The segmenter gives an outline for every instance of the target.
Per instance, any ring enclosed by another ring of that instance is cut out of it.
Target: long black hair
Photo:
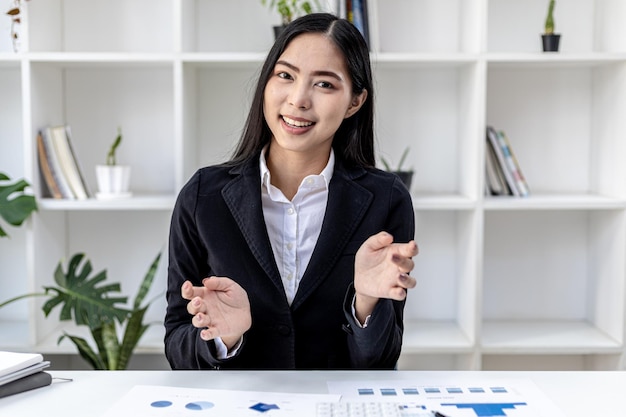
[[[373,107],[374,97],[371,66],[368,47],[363,37],[356,27],[348,21],[327,13],[312,13],[296,19],[286,26],[270,50],[260,73],[249,113],[239,142],[230,162],[237,163],[257,155],[264,146],[270,142],[272,134],[265,120],[263,110],[264,91],[267,83],[273,72],[276,63],[290,42],[297,36],[307,33],[320,33],[332,40],[344,56],[352,84],[352,94],[357,95],[367,90],[367,98],[360,109],[353,115],[342,122],[333,139],[333,148],[337,156],[350,165],[369,167],[375,166],[373,127]]]

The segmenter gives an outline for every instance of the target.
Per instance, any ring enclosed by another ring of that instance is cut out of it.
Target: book
[[[41,134],[43,146],[41,157],[46,159],[49,168],[62,199],[76,199],[63,172],[61,166],[59,159],[50,135],[47,130]],[[54,196],[53,192],[49,189],[51,195]],[[45,173],[42,173],[45,180]]]
[[[51,197],[55,199],[62,199],[63,195],[59,187],[59,173],[55,171],[50,158],[49,151],[43,137],[41,131],[39,131],[36,138],[38,159],[41,176],[47,188],[48,192],[41,193],[46,197]]]
[[[43,356],[38,353],[30,353],[3,351],[0,351],[0,386],[11,382],[15,380],[42,370],[50,365],[50,361],[44,361]]]
[[[507,162],[511,171],[521,196],[529,196],[529,188],[521,169],[509,140],[506,134],[503,130],[497,130],[498,138]]]
[[[505,178],[507,184],[510,190],[512,195],[517,196],[521,195],[516,183],[515,179],[508,163],[499,139],[497,130],[491,126],[487,126],[487,138],[491,145],[496,155],[498,163],[500,166]]]
[[[352,6],[352,22],[356,28],[360,31],[368,45],[370,44],[369,39],[368,10],[367,12],[367,0],[351,0]]]
[[[507,185],[500,166],[491,143],[488,140],[485,147],[486,187],[486,195],[510,195],[510,190]]]
[[[42,387],[47,386],[51,384],[52,378],[50,374],[44,371],[40,371],[5,384],[0,385],[0,398]]]
[[[48,129],[48,134],[50,137],[57,155],[61,168],[62,172],[76,199],[83,200],[89,198],[89,193],[87,188],[71,143],[69,127],[65,126],[50,126]]]

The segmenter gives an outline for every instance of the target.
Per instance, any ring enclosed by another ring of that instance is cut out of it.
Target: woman
[[[374,168],[372,76],[367,45],[353,24],[329,14],[312,14],[294,20],[277,39],[264,64],[242,137],[231,162],[198,170],[180,192],[171,220],[166,324],[166,355],[173,369],[313,369],[394,368],[400,353],[403,329],[402,318],[406,290],[415,286],[415,279],[409,275],[418,248],[413,240],[414,216],[409,193],[396,176]]]

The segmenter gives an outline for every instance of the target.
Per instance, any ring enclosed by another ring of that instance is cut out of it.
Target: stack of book
[[[47,189],[42,193],[44,197],[51,197],[55,199],[73,199],[81,200],[90,198],[91,194],[84,179],[72,144],[69,126],[51,126],[38,132],[37,139],[38,160],[43,181]]]
[[[349,21],[360,31],[371,50],[369,35],[369,21],[367,0],[339,0],[338,3],[339,7],[338,16],[345,18]]]
[[[514,153],[509,140],[505,132],[501,130],[497,130],[491,126],[487,126],[486,139],[487,139],[485,161],[486,159],[486,182],[485,193],[488,195],[511,195],[521,197],[525,197],[529,195],[530,191],[517,159]]]
[[[37,353],[25,353],[0,351],[0,398],[26,391],[50,385],[52,379],[51,375],[42,370],[50,366],[50,362],[44,360],[42,355]]]

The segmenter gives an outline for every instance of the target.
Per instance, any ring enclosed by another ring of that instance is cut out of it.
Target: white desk
[[[263,391],[311,393],[328,393],[326,381],[411,380],[426,383],[430,380],[447,379],[505,380],[513,378],[531,379],[547,397],[569,417],[617,417],[626,416],[626,372],[481,372],[383,371],[362,372],[358,371],[270,371],[260,372],[224,371],[50,371],[53,377],[72,378],[73,382],[59,382],[55,379],[50,386],[0,399],[0,417],[7,417],[96,417],[101,414],[136,385],[158,385],[180,387]]]

